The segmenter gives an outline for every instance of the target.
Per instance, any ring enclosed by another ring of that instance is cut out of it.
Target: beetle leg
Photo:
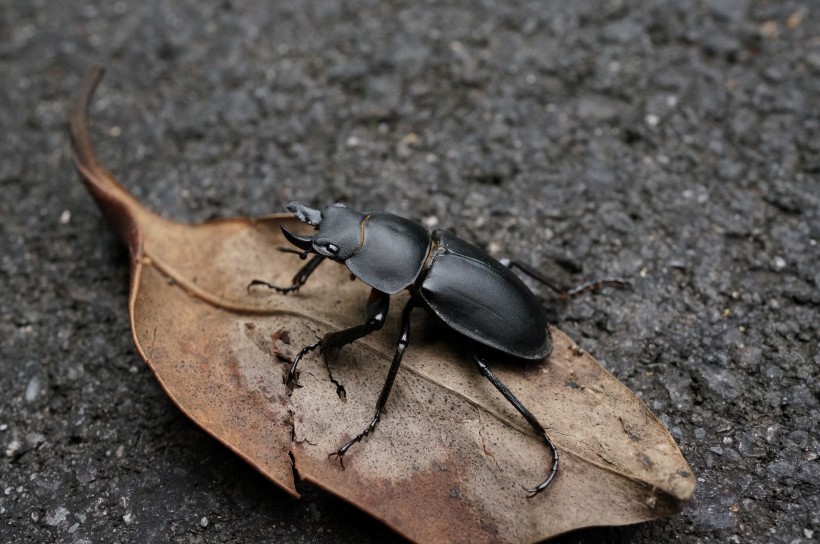
[[[291,286],[285,287],[277,286],[262,280],[256,279],[252,280],[247,287],[248,292],[254,285],[263,285],[282,294],[287,294],[291,292],[297,292],[305,283],[310,276],[326,257],[322,255],[315,255],[299,270],[293,278]]]
[[[499,262],[508,268],[512,269],[516,268],[525,274],[546,286],[557,293],[563,298],[565,295],[565,290],[560,286],[551,280],[547,278],[537,270],[531,266],[525,263],[519,261],[507,259],[501,259]]]
[[[570,289],[565,289],[546,277],[540,272],[528,264],[519,261],[507,259],[503,259],[499,261],[505,266],[511,269],[516,268],[528,276],[541,283],[557,293],[562,299],[569,298],[574,298],[584,292],[598,290],[606,287],[627,288],[631,288],[631,284],[626,280],[618,278],[610,278],[587,282]]]
[[[568,290],[566,296],[573,298],[585,292],[599,290],[605,287],[614,287],[622,289],[631,289],[632,285],[629,281],[618,278],[610,278],[606,279],[586,282]]]
[[[303,356],[307,353],[314,350],[322,345],[322,340],[317,340],[317,341],[302,348],[293,359],[285,382],[288,387],[301,387],[301,385],[298,381],[298,377],[296,371],[298,364]]]
[[[522,415],[539,437],[542,437],[546,444],[551,450],[553,458],[553,462],[549,475],[539,484],[533,488],[524,488],[530,499],[548,487],[557,472],[559,461],[559,454],[557,449],[546,433],[542,425],[528,409],[522,404],[502,381],[496,376],[491,371],[485,362],[476,353],[471,353],[472,358],[478,367],[481,374],[489,380],[492,384],[505,398]]]
[[[373,418],[368,426],[360,433],[337,450],[329,455],[331,457],[337,457],[344,468],[343,457],[347,452],[355,443],[359,442],[375,429],[386,404],[400,366],[403,355],[409,342],[410,316],[412,310],[415,305],[415,301],[412,297],[405,306],[401,314],[400,335],[388,375],[377,402]]]
[[[389,294],[372,289],[367,304],[368,321],[364,324],[327,334],[321,339],[302,348],[293,359],[286,382],[289,387],[299,386],[296,368],[303,355],[320,347],[323,353],[330,352],[380,329],[385,322],[389,307]]]
[[[323,344],[322,351],[326,353],[336,350],[382,328],[386,319],[389,307],[389,295],[372,288],[367,304],[367,311],[368,319],[366,323],[331,333],[326,334],[322,340]]]

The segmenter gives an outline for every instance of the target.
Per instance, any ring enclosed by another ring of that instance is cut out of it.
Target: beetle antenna
[[[290,247],[278,246],[277,250],[284,253],[290,253],[294,254],[299,255],[300,259],[305,260],[311,252],[308,250],[300,251]]]

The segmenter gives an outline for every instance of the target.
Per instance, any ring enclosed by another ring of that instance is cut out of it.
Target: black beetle
[[[408,342],[410,312],[419,304],[456,332],[470,340],[470,355],[480,371],[526,420],[551,451],[553,460],[549,475],[534,488],[524,488],[531,497],[546,489],[557,472],[559,460],[558,451],[537,419],[491,371],[477,350],[482,347],[524,361],[542,360],[550,354],[552,347],[551,336],[542,306],[530,290],[511,270],[513,266],[561,293],[570,295],[606,284],[622,284],[619,280],[586,284],[566,293],[526,265],[513,261],[500,262],[476,246],[442,230],[430,232],[420,224],[389,213],[373,212],[360,213],[337,203],[322,210],[311,208],[300,202],[293,202],[286,207],[301,221],[314,226],[318,231],[313,236],[296,234],[281,226],[286,239],[300,250],[279,248],[284,251],[296,253],[303,259],[315,255],[296,273],[289,287],[280,287],[261,280],[253,280],[249,286],[264,285],[281,293],[297,292],[325,258],[345,264],[354,276],[372,288],[367,304],[367,323],[326,335],[320,340],[302,348],[293,359],[288,377],[289,385],[298,385],[296,370],[302,355],[319,347],[326,353],[339,348],[382,328],[389,308],[389,296],[408,288],[411,295],[401,314],[400,336],[388,375],[378,400],[372,421],[363,431],[332,454],[341,459],[351,446],[360,441],[375,428],[390,392]]]

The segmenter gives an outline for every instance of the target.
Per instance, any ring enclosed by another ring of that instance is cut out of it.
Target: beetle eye
[[[339,247],[331,243],[325,244],[325,248],[327,252],[333,255],[335,255],[339,253]]]

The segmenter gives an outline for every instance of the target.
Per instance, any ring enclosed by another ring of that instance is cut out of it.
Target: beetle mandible
[[[478,351],[485,348],[522,361],[538,361],[550,356],[552,341],[543,307],[527,286],[510,270],[513,266],[563,294],[572,294],[600,286],[601,282],[586,284],[566,293],[523,263],[496,260],[482,249],[445,231],[437,230],[430,233],[423,225],[393,214],[381,212],[358,212],[337,203],[321,210],[312,208],[300,202],[292,202],[286,207],[299,220],[315,227],[317,232],[311,236],[297,234],[280,225],[286,239],[298,249],[279,248],[283,251],[299,254],[302,259],[313,256],[297,273],[288,287],[280,287],[261,280],[253,280],[248,287],[261,284],[284,294],[298,291],[323,260],[329,259],[345,265],[354,276],[372,288],[367,304],[367,321],[363,324],[327,334],[321,339],[302,348],[292,361],[287,380],[289,385],[298,385],[296,369],[304,354],[319,348],[325,353],[338,349],[382,328],[388,312],[390,296],[408,289],[410,297],[401,314],[399,339],[385,383],[377,402],[373,419],[363,431],[332,454],[341,460],[351,446],[365,438],[376,427],[389,395],[409,341],[410,315],[414,307],[421,306],[456,332],[469,340],[471,357],[478,369],[522,416],[550,450],[552,457],[551,469],[545,479],[533,488],[524,488],[531,498],[546,489],[558,470],[559,452],[537,419],[490,369]]]

